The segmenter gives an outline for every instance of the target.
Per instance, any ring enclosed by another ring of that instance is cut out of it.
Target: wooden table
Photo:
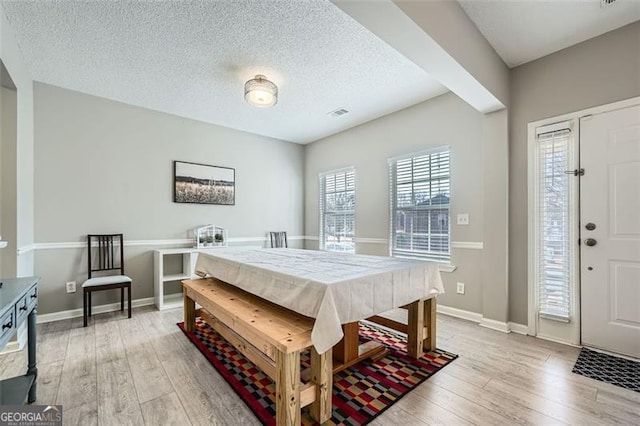
[[[444,291],[437,263],[409,259],[292,249],[244,249],[224,248],[211,253],[201,253],[198,257],[195,268],[197,275],[214,277],[278,305],[314,319],[313,342],[317,350],[324,351],[335,346],[345,334],[357,336],[355,325],[342,327],[346,324],[353,323],[405,305],[409,306],[421,299],[434,296]],[[424,305],[416,304],[410,310],[415,332],[408,330],[411,337],[410,351],[417,353],[420,342],[424,340],[424,327],[420,328],[418,322],[424,323]],[[358,352],[351,347],[350,352]]]

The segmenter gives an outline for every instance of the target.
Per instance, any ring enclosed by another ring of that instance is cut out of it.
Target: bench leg
[[[424,350],[429,352],[436,350],[436,309],[437,305],[436,298],[432,297],[424,301],[424,324],[427,329],[427,337],[424,341],[423,346],[424,346]]]
[[[276,394],[276,425],[281,426],[299,426],[301,422],[300,380],[300,352],[286,353],[277,350],[276,357],[276,378],[275,382]]]
[[[322,354],[318,354],[314,346],[311,349],[311,380],[316,384],[316,394],[315,399],[310,408],[311,415],[317,422],[322,423],[326,422],[331,418],[332,408],[332,353],[331,349]]]
[[[425,305],[421,299],[412,303],[408,307],[408,321],[407,344],[407,351],[409,355],[414,358],[418,358],[422,356],[424,333],[424,319],[425,321],[424,309]]]
[[[184,322],[185,330],[189,332],[195,331],[195,302],[191,299],[187,295],[185,291],[184,298]]]

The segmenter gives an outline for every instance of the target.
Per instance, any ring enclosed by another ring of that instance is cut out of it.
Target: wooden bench
[[[200,317],[275,382],[276,398],[276,425],[301,425],[301,407],[311,405],[310,410],[311,416],[320,423],[327,421],[331,416],[332,374],[332,355],[330,350],[322,354],[317,353],[311,341],[311,336],[314,320],[281,307],[216,279],[209,278],[203,279],[182,281],[184,289],[184,321],[186,331],[194,331],[196,315]],[[310,349],[311,359],[310,380],[306,383],[301,383],[300,352]],[[196,311],[195,303],[203,307]]]

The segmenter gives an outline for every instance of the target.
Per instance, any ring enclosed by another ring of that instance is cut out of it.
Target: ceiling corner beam
[[[358,0],[331,0],[337,7],[418,66],[474,108],[483,113],[488,113],[504,109],[505,105],[456,60],[422,28],[391,0],[378,0],[374,1]]]

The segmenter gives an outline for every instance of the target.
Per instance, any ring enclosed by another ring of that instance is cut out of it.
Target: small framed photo
[[[235,169],[187,162],[174,161],[174,202],[179,203],[211,204],[218,205],[235,205]]]

